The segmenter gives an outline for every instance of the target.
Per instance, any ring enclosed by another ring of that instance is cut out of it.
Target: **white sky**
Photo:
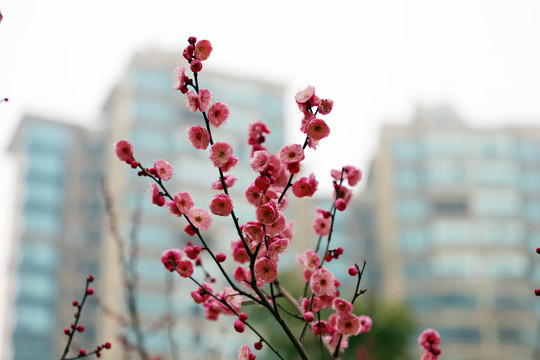
[[[215,49],[205,67],[286,82],[290,90],[290,105],[292,109],[294,92],[309,84],[314,85],[319,95],[335,100],[335,110],[327,118],[332,131],[331,137],[322,141],[320,151],[325,169],[350,163],[366,169],[375,147],[380,127],[384,122],[406,122],[413,116],[416,105],[451,104],[470,123],[480,126],[497,126],[507,124],[540,124],[540,2],[536,0],[422,0],[330,1],[276,0],[269,2],[250,1],[108,0],[0,0],[0,10],[4,16],[0,29],[0,98],[10,97],[9,103],[0,104],[0,165],[4,170],[0,190],[0,227],[9,234],[12,178],[4,151],[21,116],[28,111],[80,123],[89,123],[96,117],[107,94],[136,50],[151,47],[178,51],[179,57],[189,35],[211,40]],[[291,133],[298,128],[300,119],[293,110],[289,118]]]

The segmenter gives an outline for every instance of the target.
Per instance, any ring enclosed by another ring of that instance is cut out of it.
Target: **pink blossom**
[[[206,230],[210,227],[212,220],[211,214],[205,209],[201,208],[191,208],[187,214],[189,219],[193,225],[198,229],[202,231]]]
[[[312,224],[312,228],[315,233],[316,234],[320,236],[328,236],[330,232],[332,219],[330,218],[325,218],[321,216],[317,216],[314,220]]]
[[[271,181],[269,177],[265,175],[259,175],[255,180],[255,187],[256,185],[258,189],[262,191],[265,191],[269,189],[271,185]]]
[[[150,193],[153,205],[154,204],[160,206],[160,207],[164,205],[166,201],[165,199],[161,193],[158,187],[155,183],[153,183],[149,185],[151,186]]]
[[[172,178],[173,172],[173,168],[171,164],[164,160],[160,159],[155,162],[154,167],[156,171],[158,177],[163,180],[166,181]]]
[[[275,236],[279,235],[286,227],[287,226],[285,218],[283,214],[279,214],[278,218],[277,219],[274,223],[266,225],[266,231],[268,235]]]
[[[133,158],[133,146],[129,141],[125,140],[120,140],[116,142],[115,147],[115,152],[118,158],[122,161]]]
[[[246,250],[240,238],[235,241],[231,241],[230,245],[231,245],[232,254],[235,261],[239,263],[244,263],[250,260]]]
[[[197,126],[192,126],[187,129],[188,137],[189,142],[197,149],[203,150],[207,148],[210,142],[210,136],[207,130],[200,126],[196,125]]]
[[[210,155],[209,157],[213,163],[215,167],[221,167],[225,165],[232,155],[233,151],[232,147],[229,143],[225,142],[217,142],[213,144],[210,150]]]
[[[278,260],[278,256],[283,253],[287,251],[290,242],[289,239],[278,239],[272,243],[268,248],[267,255],[276,262]]]
[[[180,261],[176,269],[180,276],[184,277],[185,278],[190,277],[193,273],[193,265],[191,261],[186,259]]]
[[[359,318],[355,315],[351,313],[345,313],[339,315],[337,319],[336,326],[339,333],[345,335],[345,336],[356,335],[360,332],[361,327]]]
[[[440,345],[441,339],[439,334],[436,330],[432,329],[427,329],[423,331],[419,337],[418,341],[420,346],[427,350],[429,350],[433,347],[437,347]]]
[[[303,254],[297,254],[296,257],[297,261],[306,268],[312,270],[313,272],[317,270],[320,264],[320,262],[319,258],[317,254],[314,250],[308,249],[306,250],[305,250]]]
[[[353,195],[351,190],[350,190],[346,187],[342,185],[341,185],[337,194],[337,199],[342,199],[348,204],[350,201]],[[336,193],[337,189],[335,187],[334,191],[333,198],[336,198]]]
[[[264,283],[270,283],[274,281],[277,277],[277,266],[274,262],[267,258],[262,258],[257,260],[254,267],[255,274],[258,280],[260,280]]]
[[[186,95],[186,106],[191,112],[195,112],[198,110],[199,106],[199,99],[197,95],[194,91],[188,91]]]
[[[308,124],[306,129],[306,133],[309,138],[313,140],[320,140],[326,137],[330,134],[330,129],[324,120],[320,119],[313,119]]]
[[[199,60],[195,59],[191,61],[190,68],[193,73],[197,73],[201,71],[202,69],[202,62]]]
[[[231,188],[235,183],[238,179],[234,176],[229,174],[225,175],[224,176],[224,181],[227,188]],[[211,188],[215,190],[222,190],[224,189],[220,178],[216,180],[211,183]]]
[[[221,304],[216,300],[210,300],[204,304],[204,308],[205,318],[212,321],[217,321],[219,316],[222,312],[223,308]]]
[[[345,200],[341,199],[337,199],[335,202],[335,205],[336,209],[340,211],[344,211],[347,207],[347,202]]]
[[[332,111],[334,103],[331,99],[322,99],[318,107],[318,110],[320,114],[325,115],[329,114]]]
[[[178,208],[175,202],[173,201],[168,201],[167,200],[166,205],[169,209],[169,213],[175,215],[179,217],[181,217],[183,214]]]
[[[254,185],[252,185],[247,188],[245,192],[245,196],[248,202],[252,205],[257,206],[257,207],[262,205],[263,203],[263,192]]]
[[[358,169],[356,167],[350,166],[345,166],[344,169],[347,174],[347,179],[350,186],[355,186],[361,180],[362,176],[362,172]]]
[[[223,291],[220,297],[220,298],[224,299],[231,308],[238,313],[240,311],[242,303],[242,296],[235,290],[231,287],[226,287]],[[227,313],[233,314],[231,313],[229,309],[227,309]]]
[[[279,215],[279,213],[276,206],[276,202],[273,200],[269,202],[258,207],[256,211],[256,215],[257,221],[258,221],[264,224],[270,224],[274,223],[277,219]]]
[[[279,153],[279,158],[282,163],[289,164],[298,163],[305,158],[304,151],[301,144],[291,144],[290,145],[286,145],[282,147]]]
[[[199,90],[198,95],[199,110],[202,112],[206,111],[206,110],[210,104],[213,95],[209,89],[204,88],[204,89]]]
[[[255,359],[254,355],[251,351],[250,347],[247,345],[242,345],[239,349],[238,356],[237,360],[253,360]]]
[[[344,299],[340,298],[335,298],[332,304],[332,308],[340,315],[350,313],[352,313],[353,309],[353,305],[349,302]]]
[[[338,181],[341,180],[342,172],[343,174],[343,180],[347,179],[348,182],[350,186],[355,186],[360,181],[362,177],[362,173],[360,170],[353,166],[348,165],[343,167],[343,171],[335,169],[331,170],[331,176]]]
[[[313,273],[310,280],[310,285],[313,293],[320,296],[326,295],[332,296],[336,293],[336,288],[334,282],[335,277],[333,273],[325,268],[323,267]]]
[[[372,324],[372,319],[368,316],[364,315],[360,315],[359,318],[361,326],[360,333],[365,333],[369,331],[370,331]]]
[[[219,127],[226,122],[229,116],[230,111],[227,105],[221,102],[215,102],[210,108],[208,112],[208,119],[210,123],[215,127]]]
[[[172,87],[175,90],[180,90],[184,87],[185,81],[184,83],[185,73],[185,68],[186,67],[182,66],[180,67],[176,67],[174,72],[174,76],[173,77],[174,83]]]
[[[176,267],[181,260],[183,255],[180,249],[171,249],[164,251],[161,255],[161,261],[163,265],[164,265],[166,269],[172,272],[176,269]]]
[[[200,246],[198,245],[194,245],[196,246],[186,246],[184,249],[184,251],[188,258],[194,260],[197,258],[201,251],[202,250]]]
[[[174,197],[174,201],[179,211],[180,211],[184,214],[188,214],[190,210],[194,205],[194,202],[189,192],[178,192]]]
[[[263,241],[265,233],[262,227],[262,223],[251,221],[250,221],[243,226],[242,231],[245,237],[246,236],[252,242],[259,243]]]
[[[311,99],[315,94],[315,88],[312,86],[307,86],[306,88],[300,91],[295,94],[295,99],[297,103],[305,103]]]
[[[201,40],[195,45],[194,54],[195,58],[202,61],[206,60],[210,55],[213,49],[210,41],[206,40]]]
[[[422,356],[420,360],[437,360],[438,358],[438,356],[428,351],[426,351]]]
[[[292,191],[295,196],[299,198],[306,197],[304,196],[312,197],[317,190],[318,182],[313,174],[310,174],[309,177],[303,177],[296,181],[292,186]]]
[[[229,171],[235,167],[238,163],[238,158],[236,155],[232,155],[229,159],[221,168],[224,173]]]
[[[270,159],[268,152],[265,150],[258,150],[260,151],[255,151],[250,159],[250,165],[253,170],[257,172],[264,172],[268,167]]]
[[[330,328],[330,326],[328,322],[326,321],[318,321],[312,324],[312,331],[313,331],[315,335],[319,336],[320,334],[324,335],[327,334]]]
[[[315,320],[313,319],[315,318],[313,312],[305,312],[304,315],[304,320],[309,323]]]
[[[209,206],[212,213],[219,216],[227,216],[231,213],[233,209],[233,205],[231,197],[226,194],[222,193],[214,196],[214,197]]]

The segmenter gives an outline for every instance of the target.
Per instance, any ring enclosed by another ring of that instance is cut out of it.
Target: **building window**
[[[468,206],[465,200],[439,200],[432,203],[432,208],[435,213],[440,214],[454,214],[458,215],[465,214],[468,210]]]

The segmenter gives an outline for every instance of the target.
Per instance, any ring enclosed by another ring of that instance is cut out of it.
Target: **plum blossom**
[[[320,114],[325,115],[329,114],[332,111],[334,102],[330,99],[322,99],[318,107],[318,110]]]
[[[246,189],[245,194],[246,200],[252,205],[257,206],[257,207],[262,205],[263,203],[264,197],[263,193],[257,186],[253,185],[251,185]]]
[[[255,274],[258,280],[260,280],[264,283],[270,283],[274,281],[277,277],[277,267],[276,263],[271,260],[267,258],[262,258],[257,260],[254,267]]]
[[[233,151],[232,147],[229,143],[225,142],[217,142],[213,144],[210,150],[210,155],[209,157],[213,163],[215,167],[221,167],[225,165],[232,155]]]
[[[129,141],[125,140],[120,140],[116,142],[115,147],[115,152],[118,158],[122,161],[133,158],[133,146]]]
[[[309,138],[316,141],[322,139],[326,137],[330,134],[330,129],[324,120],[320,119],[312,119],[308,124],[306,129],[306,133]]]
[[[180,67],[176,67],[174,72],[174,76],[173,77],[174,83],[172,87],[175,90],[180,90],[184,87],[185,83],[185,68],[186,67],[182,66]]]
[[[221,168],[224,173],[229,171],[235,167],[238,163],[238,158],[236,155],[232,155],[229,159]]]
[[[185,260],[181,260],[178,264],[176,270],[179,274],[181,276],[186,278],[191,276],[194,273],[192,261],[186,259]]]
[[[205,88],[202,89],[198,91],[198,98],[199,110],[202,112],[206,111],[206,110],[210,104],[213,95],[209,89]]]
[[[264,224],[271,224],[275,222],[279,216],[279,212],[278,212],[275,200],[269,202],[260,206],[256,210],[256,217],[258,221]]]
[[[335,282],[334,284],[335,277],[333,273],[322,266],[321,268],[314,272],[310,280],[310,284],[312,292],[317,295],[321,296],[325,295],[330,296],[334,296],[336,292]]]
[[[199,99],[197,95],[194,91],[188,91],[186,95],[186,106],[191,112],[195,112],[198,110],[199,106]]]
[[[237,360],[255,360],[255,356],[251,351],[250,347],[247,345],[242,345],[239,349],[238,356]]]
[[[187,214],[194,205],[194,202],[189,192],[178,192],[174,197],[174,201],[179,211],[184,214]]]
[[[198,229],[202,231],[206,230],[210,227],[212,220],[210,213],[206,209],[200,208],[191,208],[187,214],[189,219],[193,225]]]
[[[158,187],[155,183],[150,184],[151,187],[150,192],[152,203],[161,207],[161,206],[165,205],[166,201],[164,197],[161,193]]]
[[[322,216],[317,216],[314,220],[312,224],[312,228],[315,233],[316,234],[320,236],[328,236],[330,232],[332,220],[331,218],[325,218]]]
[[[344,336],[356,335],[360,332],[361,326],[359,318],[355,315],[351,313],[346,313],[338,316],[337,318],[336,325],[337,331],[341,334],[346,335]]]
[[[230,188],[236,183],[237,179],[235,176],[229,174],[225,175],[224,176],[225,187]],[[220,178],[216,180],[211,183],[211,188],[215,190],[224,190],[223,185]]]
[[[356,186],[361,179],[362,177],[362,173],[360,170],[353,166],[348,165],[343,167],[343,171],[335,169],[331,170],[331,176],[335,179],[339,181],[342,175],[344,180],[347,179],[349,185],[352,186]]]
[[[268,152],[265,150],[258,150],[253,153],[250,159],[250,165],[253,170],[257,172],[264,172],[268,167],[270,163],[270,158]]]
[[[315,88],[312,86],[307,86],[305,89],[301,90],[295,94],[295,99],[297,103],[304,103],[310,100],[315,94]]]
[[[242,232],[244,236],[248,237],[250,241],[257,243],[259,243],[263,241],[265,233],[262,227],[263,223],[251,221],[247,223],[242,227]]]
[[[213,49],[212,46],[211,42],[207,40],[200,40],[200,41],[196,43],[194,51],[194,57],[199,60],[204,61],[209,57]]]
[[[372,320],[369,316],[365,315],[360,315],[359,318],[361,326],[360,333],[365,333],[369,331],[370,331],[372,324]]]
[[[159,159],[154,163],[154,168],[158,177],[163,180],[166,181],[172,178],[173,173],[173,169],[172,165],[168,162],[164,160],[160,159]]]
[[[351,313],[353,310],[353,305],[349,302],[344,299],[340,298],[335,298],[332,303],[332,307],[339,315],[344,314]]]
[[[312,197],[317,190],[318,182],[315,177],[313,173],[307,177],[303,177],[293,183],[292,187],[292,191],[295,196],[299,198],[306,197],[304,196]]]
[[[290,145],[286,145],[282,147],[279,153],[279,158],[282,163],[287,164],[298,163],[305,158],[304,151],[301,144],[291,144]]]
[[[208,119],[210,123],[215,127],[219,127],[225,123],[229,117],[230,111],[227,105],[221,102],[217,102],[212,105],[208,111]]]
[[[200,126],[196,125],[190,127],[187,129],[188,137],[189,142],[197,149],[203,150],[207,148],[210,142],[210,136],[207,130]]]
[[[220,216],[228,216],[233,210],[233,205],[231,197],[229,195],[222,193],[215,195],[213,199],[210,204],[210,209],[213,214]]]
[[[164,251],[161,255],[161,261],[167,270],[171,271],[171,272],[175,270],[178,264],[181,260],[183,255],[180,249],[171,249]]]

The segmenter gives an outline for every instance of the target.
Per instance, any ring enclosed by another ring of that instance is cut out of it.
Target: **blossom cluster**
[[[252,218],[240,222],[234,211],[234,204],[228,190],[235,185],[237,178],[227,173],[238,164],[239,158],[234,154],[233,147],[227,141],[214,141],[211,130],[220,127],[229,120],[230,108],[222,102],[213,102],[214,96],[210,90],[199,86],[199,75],[202,69],[202,62],[208,59],[213,49],[211,42],[190,37],[182,54],[190,65],[193,76],[188,76],[184,66],[175,68],[173,89],[185,94],[188,111],[201,113],[204,122],[187,128],[187,140],[198,151],[207,151],[210,162],[218,170],[219,176],[210,186],[216,193],[206,208],[196,207],[190,192],[181,191],[174,194],[168,191],[164,183],[173,177],[173,166],[168,162],[159,158],[150,169],[135,160],[133,145],[125,139],[114,144],[117,157],[138,171],[138,175],[152,179],[150,186],[151,202],[158,206],[166,206],[171,214],[186,220],[185,233],[198,239],[200,246],[189,241],[183,249],[168,249],[162,253],[161,262],[168,271],[176,272],[182,277],[191,279],[198,287],[190,293],[194,302],[203,306],[207,320],[217,320],[221,314],[235,316],[234,330],[241,333],[248,327],[261,339],[253,345],[259,351],[264,343],[280,358],[279,352],[255,329],[241,310],[244,302],[248,300],[262,306],[276,319],[298,351],[301,358],[307,358],[301,339],[296,338],[277,309],[278,295],[288,300],[298,311],[296,317],[304,320],[304,324],[319,338],[323,347],[334,356],[347,347],[349,337],[368,332],[373,324],[369,316],[353,314],[354,302],[366,290],[358,290],[363,271],[356,264],[349,267],[348,274],[357,278],[357,287],[349,302],[340,293],[340,282],[324,263],[339,259],[344,252],[342,247],[332,247],[331,238],[337,211],[345,211],[352,197],[352,188],[361,180],[362,172],[354,166],[348,165],[330,172],[334,187],[333,200],[329,210],[317,209],[312,224],[313,234],[319,238],[315,250],[308,249],[296,257],[302,267],[306,290],[295,298],[277,281],[280,256],[287,252],[293,239],[293,222],[287,220],[284,212],[289,202],[289,190],[296,198],[313,197],[320,185],[314,174],[300,175],[307,147],[315,151],[320,141],[330,135],[330,128],[322,116],[330,114],[334,104],[332,100],[319,97],[311,85],[295,93],[295,101],[302,115],[300,131],[306,135],[303,143],[286,144],[274,155],[264,145],[267,135],[272,132],[262,120],[253,120],[247,128],[247,142],[251,147],[248,163],[255,174],[253,182],[243,192],[245,199],[254,209]],[[230,242],[230,259],[238,264],[230,276],[221,264],[228,258],[224,252],[215,253],[205,240],[202,232],[210,228],[213,216],[230,217],[239,235]],[[202,253],[208,253],[229,285],[220,290],[213,290],[215,279],[206,272],[202,283],[193,277],[195,266],[202,266]],[[256,357],[249,346],[243,345],[239,350],[238,359],[252,360]],[[321,319],[321,311],[326,308],[330,314],[326,320]]]
[[[420,360],[437,360],[439,355],[442,353],[439,347],[441,340],[439,333],[433,329],[428,329],[423,331],[418,340],[419,344],[425,351]]]

